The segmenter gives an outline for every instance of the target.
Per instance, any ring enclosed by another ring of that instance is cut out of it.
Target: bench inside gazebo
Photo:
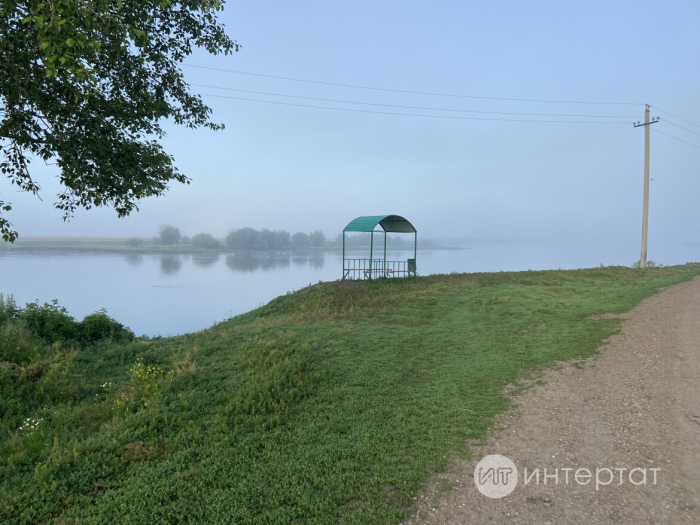
[[[343,230],[343,279],[365,279],[416,276],[417,232],[413,225],[405,218],[397,215],[383,215],[381,216],[364,216],[358,217],[349,223]],[[399,233],[414,234],[413,258],[405,260],[387,260],[387,233]],[[369,258],[346,258],[346,233],[370,233]],[[375,233],[379,235],[383,234],[383,252],[380,246],[375,246],[374,239]],[[381,258],[378,254],[382,254]]]

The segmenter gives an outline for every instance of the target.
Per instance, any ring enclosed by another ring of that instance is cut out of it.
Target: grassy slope
[[[483,438],[495,415],[510,406],[501,393],[505,385],[554,361],[591,356],[602,341],[618,329],[619,320],[586,320],[592,314],[625,311],[658,289],[700,275],[700,264],[658,269],[603,268],[587,270],[455,275],[366,283],[324,283],[275,299],[266,306],[205,331],[176,338],[143,341],[124,346],[103,345],[77,353],[72,373],[80,389],[71,401],[57,402],[44,408],[27,403],[26,413],[17,413],[0,423],[0,521],[43,522],[57,517],[87,523],[143,523],[188,521],[200,523],[398,523],[431,473],[445,468],[451,455],[468,453],[465,442]],[[17,426],[27,417],[45,418],[35,432],[18,432]],[[148,371],[148,363],[162,366]],[[144,366],[133,364],[143,356]]]

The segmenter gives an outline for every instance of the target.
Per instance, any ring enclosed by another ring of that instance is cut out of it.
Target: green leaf
[[[211,110],[199,98],[190,93],[179,66],[198,46],[213,54],[231,52],[238,44],[227,36],[216,18],[220,0],[129,2],[119,1],[103,3],[81,0],[38,0],[34,3],[6,1],[0,5],[0,38],[3,51],[3,68],[16,73],[0,81],[0,99],[5,103],[0,114],[0,128],[11,147],[0,149],[0,173],[19,189],[36,193],[39,187],[31,178],[28,166],[32,157],[54,162],[60,169],[59,180],[62,187],[55,204],[68,220],[77,209],[100,205],[113,207],[122,217],[136,209],[136,202],[144,197],[164,195],[172,181],[188,183],[188,178],[177,170],[174,159],[155,141],[147,137],[164,137],[163,122],[168,119],[191,128],[204,127],[219,129],[210,119]]]

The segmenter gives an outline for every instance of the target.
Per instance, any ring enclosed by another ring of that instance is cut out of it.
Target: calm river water
[[[173,335],[200,330],[220,321],[255,308],[280,295],[320,281],[337,280],[341,275],[341,254],[337,252],[275,252],[223,253],[218,255],[178,254],[94,253],[73,251],[25,250],[0,250],[0,293],[13,295],[20,306],[35,299],[43,303],[55,299],[78,319],[101,308],[139,335]],[[457,250],[418,251],[417,263],[419,275],[456,272],[501,271],[558,268],[566,269],[596,266],[601,263],[631,265],[637,252],[621,246],[599,251],[583,248],[526,244],[491,244]],[[666,248],[659,260],[668,265],[700,260],[700,246],[674,246]],[[412,254],[396,252],[387,255],[390,260],[404,260]]]

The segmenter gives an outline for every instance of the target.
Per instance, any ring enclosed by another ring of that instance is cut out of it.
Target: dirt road
[[[700,278],[663,290],[623,316],[622,332],[612,337],[597,356],[578,365],[544,373],[545,385],[526,390],[516,401],[518,407],[502,417],[487,445],[476,453],[473,461],[456,462],[452,472],[438,477],[435,487],[452,483],[454,490],[443,492],[431,489],[419,503],[411,524],[611,524],[700,524]],[[517,485],[511,494],[497,500],[484,496],[476,489],[474,473],[477,462],[489,453],[509,457],[518,469]],[[540,470],[539,484],[534,477],[535,468]],[[546,485],[543,475],[546,467],[548,476]],[[526,485],[524,475],[531,476]]]

